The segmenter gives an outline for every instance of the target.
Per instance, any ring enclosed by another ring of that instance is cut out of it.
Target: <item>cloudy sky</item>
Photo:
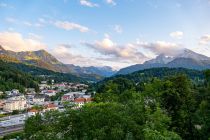
[[[181,50],[187,48],[210,57],[210,0],[0,0],[0,44],[6,49],[16,51],[30,51],[44,49],[53,54],[56,58],[65,63],[83,66],[102,66],[106,65],[111,66],[116,69],[134,64],[141,63],[162,53],[172,56]]]

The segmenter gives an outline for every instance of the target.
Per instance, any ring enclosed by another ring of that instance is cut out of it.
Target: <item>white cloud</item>
[[[115,43],[109,38],[105,37],[102,41],[97,41],[94,43],[83,43],[87,46],[93,49],[97,52],[98,52],[103,55],[108,56],[109,56],[109,60],[113,61],[116,60],[123,62],[137,63],[141,63],[147,59],[144,54],[143,54],[138,50],[138,46],[134,44],[129,43],[125,45],[119,45]]]
[[[93,3],[87,0],[80,0],[80,4],[84,6],[91,7],[98,7],[99,5],[95,3]]]
[[[170,36],[173,38],[178,39],[182,39],[184,34],[182,31],[177,31],[170,33]]]
[[[200,39],[199,44],[202,45],[206,45],[210,44],[210,35],[206,34],[207,35],[203,35]]]
[[[149,43],[145,42],[143,43],[139,43],[137,44],[145,49],[149,50],[156,55],[164,54],[170,56],[176,56],[178,54],[184,49],[182,45],[169,42],[162,41],[158,41],[154,43]]]
[[[123,31],[122,27],[119,25],[115,25],[114,27],[114,31],[117,33],[122,33]]]
[[[53,24],[57,27],[65,30],[79,30],[81,32],[88,32],[89,30],[89,28],[76,23],[65,21],[57,21]]]
[[[14,32],[0,32],[0,45],[2,45],[6,50],[10,50],[18,52],[21,51],[31,51],[43,49],[46,49],[47,47],[44,43],[40,42],[40,41],[29,38],[24,38],[20,33]]]
[[[71,52],[72,45],[66,44],[61,44],[59,45],[50,51],[56,58],[66,64],[72,64],[82,66],[96,66],[103,65],[100,62],[94,59],[89,57],[85,57],[80,55],[76,55],[72,53]]]
[[[107,3],[112,5],[116,5],[116,2],[113,0],[106,0]]]

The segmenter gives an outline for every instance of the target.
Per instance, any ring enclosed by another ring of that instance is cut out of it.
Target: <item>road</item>
[[[23,131],[24,126],[22,125],[16,125],[18,126],[14,126],[6,128],[0,128],[0,137],[4,137],[3,136],[17,132]]]

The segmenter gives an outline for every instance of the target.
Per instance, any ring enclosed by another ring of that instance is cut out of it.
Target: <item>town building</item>
[[[37,105],[44,104],[45,100],[45,95],[43,94],[36,94],[33,99],[34,100],[32,100],[34,104],[39,104]]]
[[[44,94],[50,97],[53,96],[57,95],[56,94],[56,91],[54,90],[47,90],[43,92],[45,93]]]
[[[3,110],[6,111],[11,112],[15,110],[23,110],[27,108],[26,98],[23,96],[16,96],[14,97],[8,98],[5,102],[4,107],[3,105]]]
[[[54,105],[56,104],[50,103],[48,105],[47,103],[44,107],[43,112],[49,111],[53,111],[58,110],[58,106]]]
[[[81,97],[83,98],[78,98],[74,100],[74,102],[76,106],[75,108],[80,108],[86,104],[87,103],[88,103],[92,102],[92,98],[85,98]]]

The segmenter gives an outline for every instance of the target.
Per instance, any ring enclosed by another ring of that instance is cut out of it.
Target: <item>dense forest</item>
[[[134,80],[124,77],[117,77],[103,82],[103,86],[99,86],[93,103],[87,104],[82,108],[78,110],[67,109],[65,112],[48,112],[43,116],[37,115],[28,119],[25,124],[24,137],[32,140],[41,139],[50,140],[54,139],[59,140],[94,140],[108,140],[106,139],[115,140],[178,140],[182,139],[189,140],[208,140],[210,136],[210,70],[205,72],[205,77],[202,83],[198,84],[194,83],[186,74],[177,74],[160,78],[150,76],[150,80],[139,82],[141,81],[135,82]]]
[[[122,77],[123,78],[129,79],[135,82],[135,83],[142,82],[146,82],[153,79],[154,78],[164,79],[166,77],[179,74],[184,74],[191,80],[198,83],[198,82],[202,82],[204,79],[204,75],[203,71],[193,70],[194,69],[178,68],[173,68],[162,67],[158,68],[154,68],[146,69],[131,73],[132,74],[122,75],[117,75],[107,78],[106,77],[103,81],[96,83],[99,84],[100,84],[116,78]]]
[[[93,81],[97,81],[102,79],[103,78],[97,75],[85,75],[87,74],[79,75],[75,75],[68,73],[62,73],[56,72],[49,70],[38,67],[32,65],[28,65],[20,63],[10,63],[12,66],[24,72],[29,73],[34,76],[43,76],[43,75],[48,79],[50,80],[51,79],[55,80],[57,82],[64,82],[62,81],[71,82],[80,82]]]
[[[0,89],[1,91],[5,91],[15,89],[19,89],[22,93],[24,90],[24,88],[36,88],[34,89],[38,90],[38,83],[41,79],[37,77],[32,76],[29,74],[23,72],[9,64],[2,61],[0,61]]]

